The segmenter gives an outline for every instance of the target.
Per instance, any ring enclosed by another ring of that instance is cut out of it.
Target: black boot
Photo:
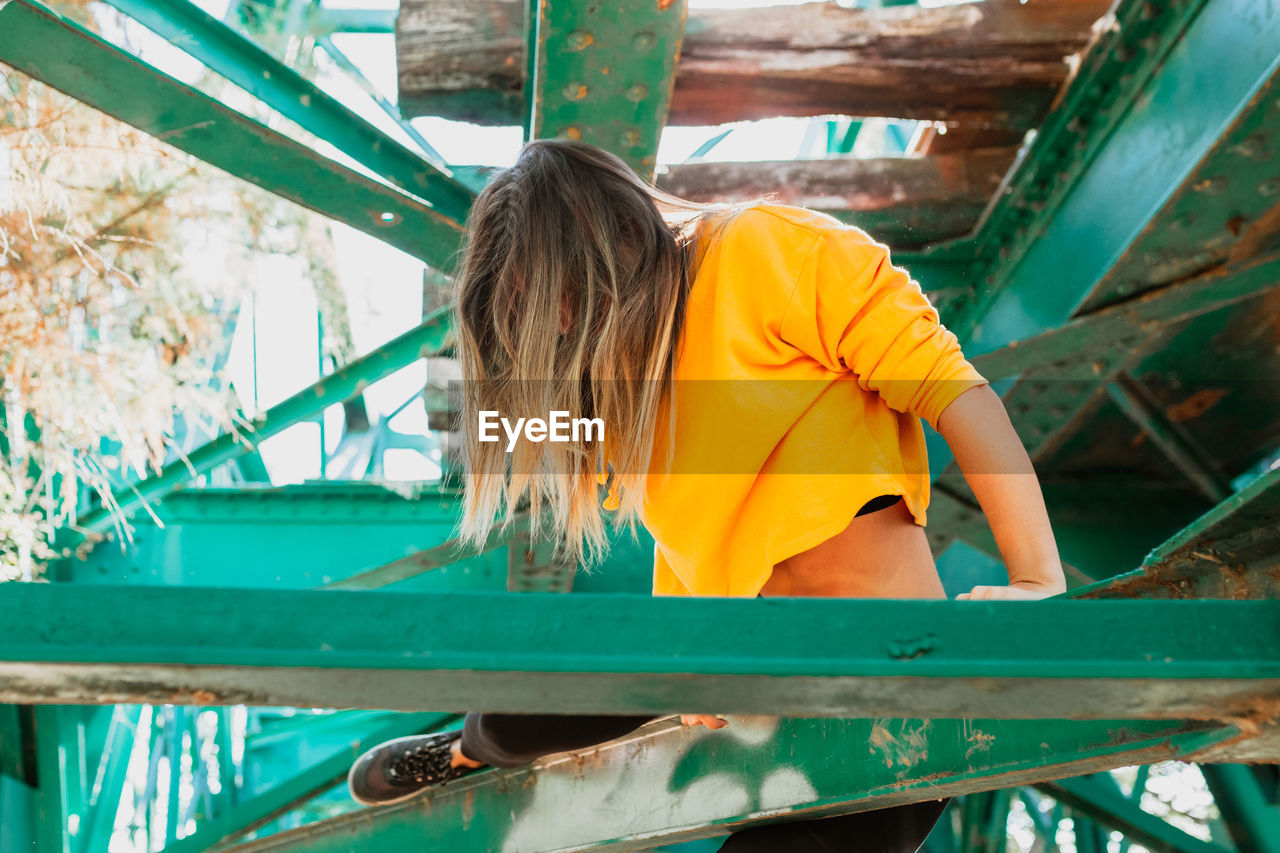
[[[452,767],[451,743],[461,737],[461,730],[410,736],[387,741],[360,755],[348,773],[348,786],[352,799],[364,805],[384,805],[408,799],[426,789],[469,774],[480,768]]]

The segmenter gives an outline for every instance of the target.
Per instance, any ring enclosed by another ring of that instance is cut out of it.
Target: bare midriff
[[[769,597],[946,598],[923,527],[916,524],[905,502],[900,501],[890,507],[853,518],[849,525],[835,536],[806,551],[778,563],[760,594]]]

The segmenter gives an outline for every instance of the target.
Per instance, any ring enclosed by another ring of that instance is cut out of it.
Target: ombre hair
[[[496,526],[507,527],[519,512],[527,511],[533,534],[554,541],[562,556],[590,564],[607,552],[607,530],[601,506],[634,530],[657,428],[674,428],[673,377],[689,290],[705,245],[735,214],[766,200],[766,196],[734,204],[689,202],[646,183],[618,156],[583,142],[559,138],[527,142],[513,167],[497,171],[472,206],[454,293],[458,354],[463,380],[461,415],[466,444],[465,496],[459,539],[480,548]],[[479,412],[494,411],[502,417],[546,417],[555,410],[604,421],[604,442],[521,442],[508,455],[505,435],[496,443],[479,441]]]

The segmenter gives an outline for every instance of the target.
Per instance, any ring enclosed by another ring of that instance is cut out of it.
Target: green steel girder
[[[1258,90],[1212,148],[1113,265],[1078,310],[1086,313],[1109,303],[1219,265],[1239,254],[1247,257],[1274,234],[1274,216],[1267,216],[1280,202],[1280,178],[1274,162],[1280,147],[1280,81],[1274,76]]]
[[[1280,693],[1280,601],[1050,600],[1017,603],[937,600],[681,599],[615,594],[538,595],[259,590],[12,583],[0,589],[0,619],[10,630],[0,641],[0,701],[237,704],[459,711],[471,708],[518,712],[666,713],[682,710],[845,716],[908,715],[1031,718],[1221,718],[1259,715]],[[1010,647],[1009,637],[1037,637],[1035,648]]]
[[[465,222],[475,194],[454,179],[446,164],[429,162],[391,138],[285,64],[188,0],[107,0],[111,4],[325,142],[331,145],[394,185],[428,202],[436,213],[460,223]]]
[[[633,168],[640,177],[651,183],[655,172],[658,146],[668,113],[686,15],[686,0],[660,0],[653,2],[582,3],[575,0],[530,0],[526,17],[530,71],[526,81],[528,118],[526,139],[565,137],[584,141],[616,154]]]
[[[1200,747],[1228,736],[1232,729],[1207,729],[1176,723],[1055,721],[1051,724],[977,719],[883,719],[825,720],[730,716],[729,727],[715,731],[680,726],[675,720],[659,720],[636,733],[600,746],[544,759],[525,769],[483,771],[395,806],[365,810],[232,848],[237,853],[296,850],[311,853],[359,853],[401,848],[518,853],[606,849],[624,851],[717,836],[743,826],[824,817],[994,789],[1132,764],[1190,757]]]
[[[250,426],[252,437],[259,442],[297,423],[320,415],[328,406],[338,404],[360,393],[370,384],[418,360],[440,352],[450,345],[452,318],[449,308],[442,308],[428,316],[422,324],[339,369],[253,419]],[[159,499],[193,477],[249,452],[253,447],[244,436],[227,433],[191,451],[186,459],[174,462],[155,475],[137,483],[130,490],[121,490],[117,500],[122,513],[130,513],[147,502]],[[113,516],[101,507],[81,518],[78,526],[84,530],[100,532],[112,528]],[[6,11],[0,7],[0,24]],[[9,5],[20,5],[20,0]]]
[[[1219,474],[1207,460],[1207,454],[1183,434],[1162,412],[1159,403],[1144,386],[1123,370],[1104,386],[1109,398],[1184,476],[1209,499],[1217,503],[1225,500],[1233,494],[1228,478]]]
[[[1240,853],[1266,853],[1280,849],[1280,809],[1275,802],[1267,802],[1258,781],[1247,764],[1202,765],[1201,770],[1218,806],[1222,818]]]
[[[97,547],[82,560],[68,562],[67,579],[74,582],[242,587],[371,589],[404,583],[399,589],[504,589],[507,570],[504,539],[495,533],[492,553],[474,554],[447,542],[454,533],[461,498],[451,491],[399,492],[374,483],[350,483],[242,489],[182,489],[168,496],[154,508],[165,527],[140,526],[126,549],[110,544]]]
[[[313,8],[312,12],[315,16],[313,27],[319,32],[338,33],[380,34],[394,32],[397,10],[390,9],[340,8],[325,8],[317,10]]]
[[[188,86],[170,78],[32,0],[12,0],[0,7],[0,61],[206,162],[294,202],[360,229],[436,266],[448,267],[462,240],[465,223],[450,210],[438,211],[426,202],[369,179],[248,118]]]
[[[410,555],[363,572],[323,585],[327,589],[354,590],[366,590],[379,589],[417,577],[425,573],[448,568],[464,558],[482,555],[494,550],[510,546],[512,539],[527,527],[527,520],[519,518],[506,530],[496,529],[491,531],[485,543],[479,548],[465,548],[455,539],[451,539],[435,547],[418,551]],[[449,589],[457,589],[452,584]]]
[[[1180,0],[1166,4],[1123,2],[1117,10],[1119,28],[1095,44],[1062,106],[1049,117],[1004,199],[978,238],[994,260],[970,309],[952,323],[973,357],[1062,324],[1072,315],[1163,206],[1249,109],[1269,109],[1272,105],[1249,102],[1273,77],[1280,60],[1274,46],[1280,42],[1280,8],[1247,0]]]
[[[1280,564],[1275,559],[1280,550],[1280,467],[1263,474],[1170,539],[1151,551],[1141,568],[1100,583],[1073,590],[1072,596],[1087,598],[1159,598],[1280,599]]]
[[[292,778],[216,817],[199,823],[195,832],[165,846],[164,853],[199,853],[243,835],[285,813],[344,780],[348,770],[357,757],[367,750],[386,740],[436,730],[457,718],[449,715],[422,713],[398,716],[354,739],[325,758],[303,769]]]
[[[1167,330],[1274,292],[1280,281],[1280,255],[1271,252],[1224,265],[1196,277],[1068,321],[1063,325],[973,357],[974,365],[989,378],[1021,377],[1002,397],[1017,429],[1033,458],[1042,459],[1046,449],[1053,450],[1105,398],[1107,381],[1140,363],[1144,353],[1159,344]],[[1081,517],[1080,537],[1072,537],[1068,518],[1082,506],[1098,508],[1096,497],[1062,504],[1051,483],[1045,483],[1046,500],[1059,531],[1064,558],[1079,562],[1097,576],[1113,574],[1139,561],[1151,543],[1176,531],[1178,525],[1202,512],[1208,500],[1193,493],[1181,497],[1169,487],[1143,500],[1130,484],[1128,505],[1118,514]],[[931,469],[944,472],[934,484],[940,505],[952,487],[962,499],[932,522],[929,529],[936,547],[957,536],[985,549],[994,542],[956,467],[947,444],[939,441],[929,447]],[[1270,387],[1264,378],[1259,387]]]
[[[1147,812],[1125,797],[1109,776],[1103,780],[1091,775],[1072,778],[1063,778],[1037,784],[1039,790],[1109,828],[1121,831],[1127,839],[1141,844],[1153,853],[1231,853],[1232,848],[1201,840]]]
[[[1211,270],[1190,279],[1078,318],[1072,319],[1059,326],[1010,343],[998,349],[976,355],[971,360],[984,375],[993,379],[1012,377],[1032,369],[1062,362],[1072,369],[1076,379],[1099,380],[1100,374],[1081,360],[1082,354],[1117,361],[1116,352],[1123,353],[1168,326],[1236,304],[1280,287],[1280,253],[1270,252]]]

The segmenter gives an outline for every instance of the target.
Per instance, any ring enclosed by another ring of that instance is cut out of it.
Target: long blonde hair
[[[634,527],[660,417],[670,410],[672,383],[688,293],[700,259],[697,251],[737,213],[767,199],[760,197],[736,204],[691,202],[647,184],[617,156],[588,143],[558,138],[527,142],[513,167],[498,171],[473,203],[454,294],[459,358],[463,377],[462,412],[468,466],[459,538],[479,548],[497,524],[508,525],[519,510],[527,510],[531,526],[557,543],[564,555],[589,563],[607,552],[607,530],[601,514],[601,486],[608,486],[603,507],[614,512],[616,521]],[[519,441],[509,454],[502,430],[497,441],[479,441],[480,412],[492,411],[503,417],[547,418],[555,410],[604,421],[603,443],[584,430],[563,443]]]

